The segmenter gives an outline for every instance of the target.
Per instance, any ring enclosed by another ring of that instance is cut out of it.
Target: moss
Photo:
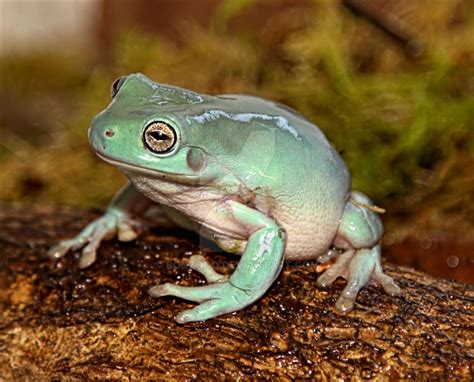
[[[226,33],[225,24],[237,13],[251,6],[250,2],[233,1],[221,8],[211,31],[190,25],[184,30],[181,44],[136,32],[125,31],[115,45],[109,63],[84,65],[83,59],[53,54],[3,58],[0,64],[0,77],[9,79],[0,83],[0,95],[9,99],[19,109],[5,110],[6,114],[32,116],[20,125],[31,123],[31,129],[19,129],[8,117],[0,132],[0,200],[75,204],[85,206],[103,206],[124,179],[116,170],[94,158],[87,147],[86,132],[90,119],[107,104],[109,87],[115,76],[140,71],[159,82],[169,83],[207,93],[251,93],[284,102],[300,111],[321,128],[343,155],[352,172],[354,187],[369,194],[391,212],[388,223],[397,221],[397,216],[420,219],[419,203],[427,206],[423,215],[430,221],[440,221],[439,209],[448,214],[473,215],[474,182],[471,169],[474,162],[474,50],[474,12],[470,7],[463,15],[463,22],[452,26],[453,9],[442,2],[429,5],[437,19],[437,29],[431,27],[422,8],[417,14],[420,30],[426,30],[423,55],[415,58],[409,57],[405,49],[378,29],[344,10],[337,2],[316,1],[312,19],[304,27],[286,34],[276,43],[267,36],[249,32],[241,36]],[[31,136],[38,121],[47,128],[46,139]]]

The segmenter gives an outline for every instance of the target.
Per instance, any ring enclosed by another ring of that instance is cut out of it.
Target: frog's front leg
[[[95,220],[89,224],[74,238],[62,241],[57,245],[48,251],[48,255],[52,258],[57,259],[62,257],[70,251],[77,250],[83,248],[79,263],[79,268],[86,268],[95,262],[97,251],[102,241],[111,238],[116,234],[120,241],[130,241],[136,238],[143,225],[136,217],[141,215],[152,205],[152,201],[137,191],[130,182],[118,192],[109,205],[104,215]]]
[[[391,277],[383,273],[381,262],[381,250],[380,239],[383,232],[383,225],[377,214],[372,210],[376,209],[369,198],[358,192],[352,192],[351,197],[347,204],[334,242],[335,246],[342,249],[343,253],[339,255],[335,263],[319,277],[318,282],[320,286],[329,286],[339,277],[347,278],[347,284],[336,303],[336,307],[343,312],[351,310],[360,289],[369,283],[379,283],[389,295],[395,295],[400,293],[400,289]],[[324,262],[335,255],[334,249],[320,257],[317,261]]]
[[[237,311],[251,304],[262,296],[269,288],[278,276],[283,264],[283,256],[286,240],[286,234],[277,224],[274,220],[256,210],[234,201],[224,201],[225,207],[228,211],[228,217],[233,219],[245,228],[249,233],[247,245],[240,261],[234,273],[228,278],[219,278],[219,274],[209,269],[210,264],[204,264],[200,270],[209,281],[217,281],[213,284],[197,287],[185,287],[167,283],[153,287],[149,291],[151,295],[156,297],[169,295],[200,303],[200,305],[192,309],[181,312],[175,318],[178,323],[182,323],[205,320],[221,315]]]

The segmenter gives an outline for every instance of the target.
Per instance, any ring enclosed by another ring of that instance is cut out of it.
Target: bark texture
[[[366,288],[359,296],[356,309],[347,315],[336,314],[333,306],[345,282],[340,280],[330,289],[318,289],[315,282],[318,276],[315,263],[287,264],[277,282],[263,298],[245,310],[201,323],[178,325],[172,319],[177,313],[194,305],[182,300],[168,297],[156,299],[148,296],[147,289],[157,283],[172,282],[188,285],[204,284],[203,278],[186,266],[190,254],[204,254],[221,272],[231,272],[239,259],[214,252],[196,236],[182,232],[155,230],[130,243],[107,242],[101,247],[98,260],[91,268],[82,271],[77,268],[77,253],[56,263],[44,257],[48,248],[60,239],[72,236],[99,213],[72,209],[2,207],[0,211],[0,380],[82,380],[101,379],[162,380],[166,379],[189,380],[268,378],[274,379],[309,378],[320,380],[465,380],[473,380],[474,340],[474,286],[436,278],[412,269],[385,264],[386,272],[395,277],[404,292],[400,297],[389,297],[377,287]]]

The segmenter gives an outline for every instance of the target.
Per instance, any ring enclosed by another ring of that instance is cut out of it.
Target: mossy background
[[[365,192],[388,211],[384,218],[388,232],[396,232],[399,239],[414,230],[449,230],[465,235],[474,233],[474,6],[469,1],[420,1],[388,10],[398,16],[412,38],[408,44],[395,40],[379,27],[352,13],[338,1],[311,1],[311,12],[290,11],[270,20],[262,16],[261,29],[250,28],[232,32],[229,25],[263,0],[224,0],[215,10],[209,27],[184,22],[176,39],[127,27],[122,28],[105,56],[63,53],[59,51],[3,56],[0,63],[0,98],[2,102],[0,124],[0,202],[74,205],[88,207],[104,207],[125,179],[117,170],[97,159],[90,151],[86,134],[90,119],[109,103],[109,88],[115,77],[132,72],[141,72],[158,82],[168,83],[206,93],[249,93],[276,100],[292,106],[318,125],[341,152],[352,173],[354,188]],[[414,41],[423,48],[412,50]]]

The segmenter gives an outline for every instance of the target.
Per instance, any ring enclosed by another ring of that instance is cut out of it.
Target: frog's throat
[[[136,165],[132,165],[128,163],[114,159],[99,153],[95,152],[98,157],[108,163],[118,168],[122,171],[127,174],[132,173],[137,173],[151,177],[164,180],[171,181],[176,183],[191,184],[197,184],[201,185],[205,184],[209,184],[213,182],[211,182],[203,178],[202,175],[190,175],[177,173],[167,172],[157,170],[153,170],[140,166]]]

